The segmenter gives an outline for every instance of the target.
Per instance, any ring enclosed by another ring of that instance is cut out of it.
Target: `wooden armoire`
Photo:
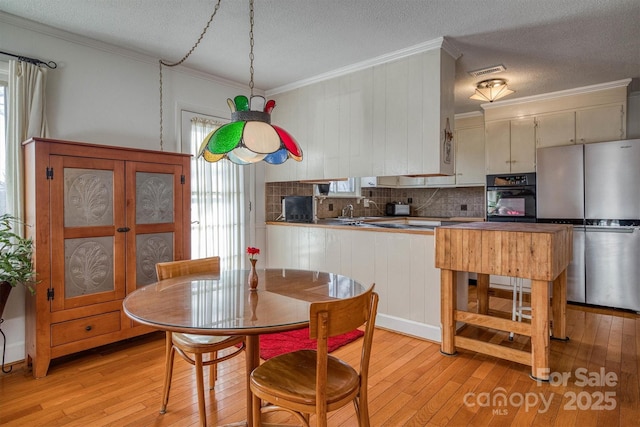
[[[39,138],[34,138],[24,142],[25,174],[25,203],[27,234],[32,237],[35,245],[36,295],[26,297],[26,357],[36,378],[46,376],[51,359],[150,332],[150,328],[135,323],[124,314],[121,303],[127,294],[156,280],[155,263],[190,257],[190,155]]]

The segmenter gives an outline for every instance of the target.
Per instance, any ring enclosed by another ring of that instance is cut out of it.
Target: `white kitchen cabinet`
[[[511,153],[510,142],[511,138],[510,133],[510,121],[505,121],[489,122],[485,124],[485,162],[486,174],[502,173],[506,173],[510,172],[510,167]]]
[[[448,176],[443,176],[425,177],[425,186],[434,188],[439,187],[452,187],[456,185],[456,176],[452,175]],[[456,153],[456,163],[457,161],[457,155]],[[457,141],[456,144],[457,146]]]
[[[366,177],[361,177],[360,180],[360,184],[361,188],[368,188],[377,187],[378,185],[378,181],[377,177],[373,176],[368,176]]]
[[[408,158],[408,147],[411,142],[408,138],[408,129],[409,125],[407,111],[408,98],[416,93],[410,93],[408,89],[408,75],[409,63],[405,58],[385,65],[385,82],[384,87],[386,111],[385,118],[385,137],[386,145],[385,149],[384,168],[379,175],[396,175],[405,174],[409,171]]]
[[[460,125],[456,119],[456,129],[454,138],[456,154],[455,176],[426,177],[426,187],[476,186],[485,185],[485,142],[484,125],[468,127],[463,127],[464,120]]]
[[[489,122],[485,123],[485,166],[486,174],[529,172],[535,171],[535,126],[533,117],[518,119]]]
[[[537,148],[608,141],[624,139],[626,134],[626,117],[623,104],[615,104],[595,107],[536,116],[536,142]]]
[[[455,148],[456,174],[448,176],[418,177],[396,176],[378,178],[378,186],[383,187],[399,188],[424,187],[450,187],[458,185],[484,185],[485,178],[484,155],[485,157],[484,130],[484,126],[476,126],[468,128],[456,129],[454,140],[456,141]]]
[[[536,127],[536,142],[537,148],[575,144],[575,111],[569,111],[542,115],[535,117]]]
[[[276,124],[282,127],[286,130],[299,142],[306,138],[300,133],[300,123],[303,122],[303,113],[302,102],[303,98],[297,89],[289,92],[278,95],[273,115],[278,117],[277,121],[273,120],[272,123]],[[274,165],[266,164],[266,173],[269,181],[273,182],[292,181],[297,180],[299,175],[306,175],[307,171],[302,168],[307,168],[307,164],[301,165],[294,161],[290,160],[280,165]],[[303,152],[303,159],[306,159],[310,154],[313,158],[313,149],[306,146],[302,148]]]
[[[418,188],[425,187],[425,177],[418,177],[396,176],[383,176],[377,178],[377,187],[394,188],[409,188],[413,187]]]
[[[289,161],[282,165],[266,165],[266,182],[323,179],[334,179],[357,176],[382,176],[437,173],[453,174],[454,154],[452,143],[444,144],[443,135],[448,120],[453,132],[453,81],[455,74],[455,59],[440,48],[427,51],[272,96],[278,102],[272,116],[273,123],[287,129],[297,140],[303,151],[303,161],[299,163]],[[443,152],[449,146],[448,155]]]
[[[615,104],[585,109],[576,111],[576,143],[591,143],[626,139],[626,113],[622,104]]]
[[[341,141],[344,145],[341,149],[347,148],[349,153],[348,157],[349,161],[348,169],[350,177],[369,176],[374,175],[373,148],[372,136],[373,132],[373,69],[369,68],[348,75],[348,91],[345,97],[348,101],[348,113],[342,120],[348,124],[348,135],[346,141]]]
[[[455,177],[456,185],[484,185],[485,181],[485,143],[484,126],[456,130],[456,173]]]
[[[535,138],[535,124],[533,118],[523,118],[521,119],[514,119],[510,121],[511,131],[511,153],[510,170],[512,173],[525,172],[535,172],[535,157],[536,153]]]

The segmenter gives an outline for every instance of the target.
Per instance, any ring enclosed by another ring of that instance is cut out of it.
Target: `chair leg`
[[[162,404],[160,412],[162,414],[166,413],[166,408],[168,404],[170,388],[172,379],[173,363],[174,362],[175,350],[173,346],[171,332],[166,332],[166,344],[165,373],[165,377],[163,389],[163,393]]]
[[[215,364],[209,365],[209,390],[213,390],[215,386],[215,383],[218,377],[217,368],[218,363],[213,363]],[[216,350],[215,351],[210,354],[210,360],[216,360],[218,355]]]
[[[353,400],[358,421],[358,427],[370,427],[369,416],[367,396],[362,396],[357,397]]]
[[[247,427],[261,427],[261,399],[256,396],[256,395],[252,393],[252,411],[253,425]]]
[[[203,427],[207,426],[206,425],[205,396],[204,395],[204,383],[203,362],[202,353],[194,353],[196,376],[198,401],[198,405],[200,421],[200,425]]]

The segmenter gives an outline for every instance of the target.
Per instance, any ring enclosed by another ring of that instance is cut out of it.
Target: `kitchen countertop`
[[[484,218],[462,217],[425,217],[403,216],[386,216],[384,217],[364,217],[342,218],[327,218],[319,219],[313,223],[301,223],[277,221],[267,221],[266,225],[280,225],[302,227],[317,227],[345,229],[345,228],[362,231],[387,232],[433,235],[433,229],[439,226],[460,223],[466,223],[484,221]]]

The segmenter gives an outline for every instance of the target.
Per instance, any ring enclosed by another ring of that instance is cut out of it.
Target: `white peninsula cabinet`
[[[362,230],[292,225],[267,225],[267,241],[266,260],[268,268],[294,268],[336,273],[348,276],[365,285],[375,284],[375,290],[380,296],[376,325],[385,328],[439,342],[441,338],[440,331],[440,270],[435,267],[435,251],[434,234],[413,234],[389,232],[370,232]],[[460,307],[465,306],[468,296],[467,274],[459,274],[458,299]]]

